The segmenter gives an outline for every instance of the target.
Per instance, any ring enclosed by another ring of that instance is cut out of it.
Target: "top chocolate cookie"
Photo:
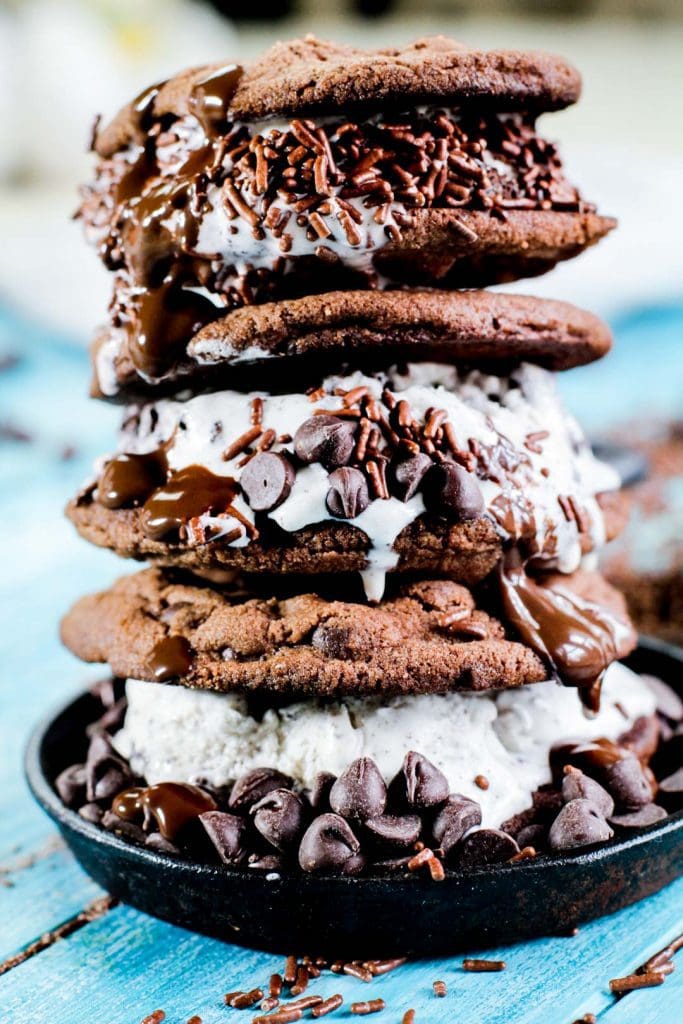
[[[150,383],[162,376],[169,351],[183,350],[192,334],[233,307],[337,290],[417,286],[471,287],[538,274],[594,243],[615,225],[601,217],[566,178],[556,147],[537,133],[536,113],[571,102],[578,94],[578,77],[556,58],[466,50],[446,40],[428,41],[403,50],[367,54],[309,40],[280,46],[248,70],[229,65],[200,68],[148,89],[95,137],[100,158],[94,183],[84,191],[81,215],[88,236],[115,277],[108,334],[125,337],[138,373]]]

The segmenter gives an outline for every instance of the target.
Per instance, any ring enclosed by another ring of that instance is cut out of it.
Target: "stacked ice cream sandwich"
[[[617,818],[653,804],[649,770],[656,700],[645,682],[617,662],[636,644],[622,598],[594,571],[596,552],[623,524],[616,474],[595,460],[579,427],[560,404],[553,374],[598,358],[610,348],[609,332],[596,317],[563,303],[470,289],[540,273],[595,242],[613,227],[567,180],[556,147],[537,131],[537,116],[578,99],[579,77],[565,61],[543,54],[473,51],[443,38],[418,42],[404,49],[366,52],[309,39],[278,45],[249,67],[218,65],[189,71],[146,91],[94,136],[98,172],[80,207],[85,229],[113,276],[113,303],[94,347],[95,394],[126,403],[117,445],[67,512],[84,538],[151,566],[76,604],[62,624],[65,643],[86,661],[106,662],[125,685],[125,699],[103,690],[108,706],[84,765],[66,771],[57,788],[85,816],[142,844],[256,870],[359,872],[424,869],[437,879],[447,870],[607,839]]]

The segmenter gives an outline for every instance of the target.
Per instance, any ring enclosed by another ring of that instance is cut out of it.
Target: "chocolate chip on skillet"
[[[101,800],[109,800],[127,787],[132,781],[132,776],[127,765],[117,754],[105,734],[97,733],[91,739],[86,759],[86,795],[89,802]]]
[[[658,746],[660,729],[658,719],[654,715],[638,717],[629,730],[619,737],[619,745],[629,750],[643,763],[648,763]]]
[[[248,823],[239,816],[216,810],[205,812],[199,816],[199,820],[220,858],[225,864],[232,865],[241,863],[247,855]]]
[[[471,833],[462,840],[457,851],[457,863],[460,868],[471,868],[508,861],[511,857],[520,852],[518,844],[512,836],[500,830],[494,829],[480,829]]]
[[[485,512],[485,503],[476,476],[455,463],[444,463],[433,466],[425,478],[422,490],[426,508],[430,511],[460,522],[479,518]]]
[[[86,796],[86,768],[84,764],[74,764],[63,770],[57,777],[54,784],[58,794],[64,803],[70,808],[84,803]]]
[[[459,794],[450,794],[447,800],[437,815],[432,825],[432,833],[436,842],[447,855],[453,850],[467,832],[481,823],[482,817],[480,805],[476,802]]]
[[[85,804],[78,808],[78,814],[85,820],[97,824],[101,823],[104,812],[100,806],[97,803],[91,802]]]
[[[658,793],[658,799],[671,811],[679,809],[683,804],[683,766],[673,773],[659,782]]]
[[[248,868],[251,870],[259,870],[271,872],[275,872],[283,870],[286,865],[285,859],[277,854],[251,854],[248,860]]]
[[[662,806],[652,803],[644,806],[635,811],[628,812],[616,815],[612,815],[609,819],[609,823],[621,829],[642,828],[651,825],[667,817],[667,812]]]
[[[574,799],[565,805],[551,826],[548,836],[548,844],[552,850],[564,850],[604,841],[612,837],[613,831],[595,805],[586,799]]]
[[[312,788],[308,794],[309,801],[313,809],[318,812],[329,809],[329,793],[336,780],[336,776],[327,772],[320,772],[315,777]]]
[[[227,805],[233,810],[246,812],[257,802],[273,790],[283,788],[292,788],[293,780],[279,771],[269,768],[256,768],[247,772],[236,781],[231,791]]]
[[[641,678],[654,694],[656,702],[656,709],[659,714],[673,723],[683,722],[683,701],[673,688],[657,677],[642,673]]]
[[[402,776],[405,799],[409,807],[422,810],[439,805],[447,799],[449,792],[448,781],[445,776],[434,764],[421,754],[410,750],[405,756],[399,776]]]
[[[297,842],[303,832],[307,816],[307,812],[302,799],[291,791],[286,789],[277,789],[272,791],[251,807],[254,826],[267,842],[278,850],[285,851]]]
[[[613,797],[617,805],[625,809],[634,810],[651,802],[653,797],[652,786],[642,766],[636,757],[631,755],[606,766],[603,777],[604,785]]]
[[[382,815],[365,821],[365,828],[370,835],[371,839],[379,845],[401,848],[411,847],[418,840],[422,830],[422,822],[420,817],[416,815]]]
[[[340,815],[328,813],[314,819],[304,835],[300,845],[298,858],[300,867],[306,872],[327,871],[340,871],[354,873],[362,868],[362,858],[360,854],[360,843],[348,823]]]
[[[256,455],[244,466],[240,479],[240,485],[247,501],[253,511],[266,512],[274,509],[284,502],[289,495],[295,479],[295,471],[287,457],[281,453],[261,452]]]
[[[333,811],[345,818],[355,821],[359,821],[383,815],[387,800],[387,787],[379,770],[373,759],[362,757],[353,761],[332,786],[329,798]]]
[[[353,519],[362,513],[369,505],[369,494],[366,479],[359,469],[344,467],[335,470],[328,476],[329,488],[326,500],[327,507],[331,514],[340,518]]]
[[[426,474],[433,464],[432,459],[425,453],[419,452],[393,464],[391,474],[391,491],[404,502],[410,500],[418,491]]]
[[[165,853],[172,856],[178,856],[181,852],[177,846],[159,833],[155,832],[147,835],[145,842],[146,847],[160,853]]]
[[[520,848],[531,846],[538,850],[545,845],[547,837],[547,828],[540,823],[534,823],[523,827],[515,837]]]
[[[139,843],[144,844],[146,840],[146,834],[142,828],[134,822],[124,820],[111,811],[105,811],[102,817],[101,822],[102,826],[107,830],[115,833]]]
[[[303,422],[294,436],[294,451],[304,464],[318,462],[328,469],[332,469],[346,465],[350,459],[355,446],[355,426],[350,422],[331,415],[316,415]]]
[[[565,774],[562,784],[562,797],[566,803],[578,799],[586,799],[594,804],[603,817],[608,818],[614,813],[614,801],[608,792],[598,783],[575,767],[568,765],[565,769]]]

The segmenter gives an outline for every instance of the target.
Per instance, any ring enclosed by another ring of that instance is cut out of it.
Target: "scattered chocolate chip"
[[[660,781],[658,789],[658,799],[671,811],[678,810],[683,804],[683,766],[673,773]]]
[[[329,475],[328,481],[330,486],[327,494],[326,503],[329,512],[334,516],[346,519],[353,519],[360,515],[369,505],[369,494],[366,480],[362,472],[358,469],[345,467],[336,470]]]
[[[77,810],[80,817],[89,822],[96,824],[100,824],[104,813],[102,809],[97,803],[91,802],[83,805]]]
[[[659,739],[659,722],[655,716],[641,716],[635,721],[630,729],[619,737],[619,744],[630,751],[644,764],[648,762],[657,748]]]
[[[230,809],[248,813],[252,806],[272,791],[281,788],[291,788],[293,780],[277,770],[269,768],[255,768],[246,773],[237,780],[232,788],[228,802]]]
[[[83,803],[86,797],[86,769],[84,764],[74,764],[62,771],[55,780],[55,789],[64,803],[71,808]]]
[[[654,694],[656,701],[656,709],[659,714],[673,723],[683,722],[683,700],[672,687],[657,677],[644,674],[640,677]]]
[[[606,819],[614,813],[614,801],[608,792],[597,782],[573,766],[567,766],[565,775],[562,784],[562,797],[566,803],[578,799],[585,799],[590,801]]]
[[[101,821],[101,825],[106,829],[143,845],[146,840],[146,835],[144,831],[140,826],[133,822],[124,820],[111,811],[104,811]]]
[[[277,789],[270,792],[251,808],[254,826],[268,843],[281,851],[285,851],[297,842],[303,832],[306,819],[306,810],[300,797],[286,789]]]
[[[243,862],[247,854],[246,846],[248,834],[248,826],[244,819],[235,815],[216,810],[205,812],[199,816],[199,820],[222,862],[229,865],[235,865]]]
[[[375,842],[381,845],[403,848],[411,847],[419,838],[422,828],[422,821],[418,815],[382,815],[365,821],[365,828]]]
[[[318,415],[310,418],[300,425],[294,437],[294,451],[304,464],[318,462],[329,470],[346,465],[351,457],[355,446],[355,428],[352,422],[330,415]]]
[[[150,833],[145,840],[145,846],[157,852],[164,853],[173,856],[178,856],[181,852],[177,846],[159,833]]]
[[[385,782],[374,761],[366,757],[355,759],[332,786],[329,797],[331,808],[338,814],[353,821],[362,821],[369,818],[374,818],[383,814],[387,798],[387,790]]]
[[[298,858],[300,867],[306,872],[329,871],[343,871],[350,865],[353,871],[360,851],[360,843],[347,822],[338,814],[326,813],[315,819],[304,834],[299,850]]]
[[[449,794],[449,788],[448,781],[445,776],[434,764],[421,754],[410,750],[405,756],[399,777],[403,779],[403,794],[406,802],[409,807],[422,810],[437,806],[445,801]]]
[[[460,868],[472,868],[492,864],[505,862],[519,852],[519,846],[512,836],[500,830],[494,829],[480,829],[466,836],[461,842],[457,850],[457,863]]]
[[[390,478],[392,492],[401,500],[405,502],[411,499],[418,491],[426,474],[433,464],[432,459],[426,454],[419,452],[400,461],[392,464]]]
[[[270,872],[280,872],[285,868],[286,864],[285,860],[282,856],[275,854],[251,854],[248,860],[248,868],[251,870],[258,870]]]
[[[423,485],[423,494],[425,505],[428,511],[447,516],[457,522],[461,522],[479,518],[485,511],[485,503],[476,476],[455,463],[443,463],[432,467],[426,476]]]
[[[313,786],[308,795],[311,806],[315,811],[319,812],[329,809],[329,795],[332,787],[336,780],[336,776],[327,772],[321,772],[316,775]]]
[[[295,478],[295,471],[286,456],[280,453],[268,452],[257,453],[244,467],[239,482],[246,499],[252,510],[256,512],[267,512],[276,508],[284,502],[290,494]]]
[[[480,804],[460,794],[450,794],[447,800],[437,815],[432,825],[432,833],[436,842],[446,856],[453,850],[468,831],[481,823],[482,818]]]
[[[614,799],[617,805],[625,809],[634,810],[652,801],[653,795],[652,787],[641,764],[636,757],[631,755],[614,762],[605,768],[603,778],[605,786]]]
[[[548,844],[552,850],[562,850],[589,845],[607,840],[613,836],[613,831],[596,806],[587,799],[574,799],[565,805],[551,826],[548,835]]]
[[[523,827],[515,837],[520,848],[531,846],[538,850],[545,845],[547,837],[547,828],[543,825],[539,823],[535,823]]]
[[[88,802],[109,800],[128,787],[133,780],[127,765],[116,753],[109,740],[104,733],[96,733],[91,740],[86,759],[86,794]]]
[[[667,817],[667,811],[662,807],[653,803],[644,806],[635,811],[614,815],[609,818],[610,824],[622,829],[639,828],[645,827],[655,823]]]

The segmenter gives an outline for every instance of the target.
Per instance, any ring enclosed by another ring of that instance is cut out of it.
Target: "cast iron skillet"
[[[83,819],[63,805],[50,784],[60,770],[82,755],[84,725],[98,716],[94,698],[86,693],[37,727],[30,740],[25,761],[27,778],[34,796],[58,827],[80,864],[101,886],[125,902],[175,924],[239,944],[280,952],[303,952],[353,958],[415,953],[422,955],[446,954],[466,946],[471,948],[567,932],[582,922],[616,911],[661,889],[683,872],[683,810],[631,836],[577,852],[447,875],[441,884],[416,875],[347,878],[301,875],[279,876],[191,863],[130,844]],[[683,649],[647,638],[627,661],[632,668],[658,675],[680,690],[683,676]]]

